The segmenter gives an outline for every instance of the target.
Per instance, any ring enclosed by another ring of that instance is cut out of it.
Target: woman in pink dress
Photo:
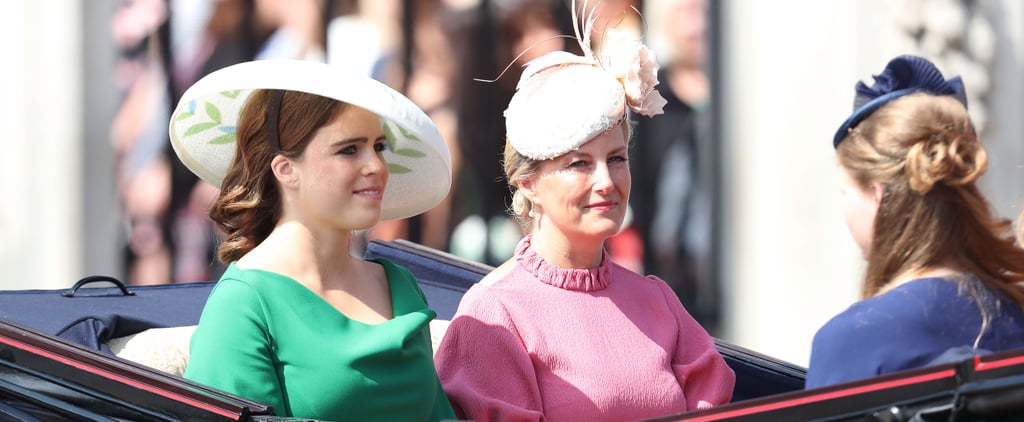
[[[558,420],[615,421],[643,419],[723,404],[730,400],[735,379],[707,332],[689,315],[671,289],[658,277],[640,275],[610,261],[603,243],[620,230],[625,216],[631,184],[627,147],[631,132],[628,110],[650,117],[661,113],[664,101],[655,90],[657,65],[652,53],[639,42],[612,30],[605,33],[600,58],[589,49],[587,21],[577,33],[584,56],[559,51],[547,54],[529,63],[505,112],[507,136],[503,165],[513,194],[512,212],[529,232],[518,244],[514,256],[467,292],[434,358],[442,384],[459,417],[481,421],[504,420]]]

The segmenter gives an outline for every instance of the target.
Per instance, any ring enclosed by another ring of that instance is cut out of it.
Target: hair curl
[[[965,108],[953,98],[919,93],[900,98],[879,109],[851,130],[837,148],[839,162],[863,188],[879,184],[883,192],[874,223],[873,236],[862,293],[865,298],[877,294],[897,275],[940,265],[951,261],[986,285],[1024,305],[1024,295],[1015,283],[1024,280],[1024,251],[1015,245],[1011,222],[997,216],[974,182],[987,168],[987,155],[978,138]]]
[[[508,212],[519,221],[523,227],[527,229],[531,226],[532,218],[529,213],[533,206],[518,187],[518,183],[526,180],[535,175],[543,161],[531,159],[522,155],[511,146],[511,143],[506,140],[502,163],[512,196],[512,203]]]
[[[228,263],[239,259],[267,238],[278,222],[282,211],[282,200],[278,183],[271,168],[272,159],[279,154],[289,158],[296,158],[302,155],[316,131],[341,114],[347,104],[326,97],[294,91],[285,91],[281,99],[278,129],[281,151],[276,153],[266,135],[266,120],[272,90],[256,90],[247,99],[241,110],[236,128],[236,151],[221,187],[221,191],[211,207],[210,217],[217,226],[226,233],[226,240],[218,247],[218,258],[221,262]]]

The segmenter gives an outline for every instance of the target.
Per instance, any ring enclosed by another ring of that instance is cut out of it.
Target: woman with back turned
[[[1010,221],[997,217],[975,183],[987,167],[987,156],[967,113],[965,92],[959,77],[946,80],[931,62],[913,55],[893,58],[871,86],[857,84],[854,113],[840,126],[833,139],[841,181],[841,193],[847,225],[868,264],[862,287],[862,299],[824,325],[814,337],[806,386],[812,388],[961,359],[973,355],[1024,347],[1024,296],[1019,285],[1024,278],[1024,251],[1015,245]]]

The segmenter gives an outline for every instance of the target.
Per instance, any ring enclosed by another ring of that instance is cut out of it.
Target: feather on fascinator
[[[892,59],[886,66],[882,73],[874,76],[874,83],[870,87],[861,81],[855,85],[854,111],[843,123],[834,135],[833,145],[837,148],[850,129],[854,127],[882,106],[900,97],[922,91],[935,96],[952,96],[966,108],[967,104],[966,94],[961,78],[957,76],[947,80],[931,62],[923,58],[909,55],[903,55]]]
[[[615,29],[604,32],[600,57],[590,48],[592,29],[596,18],[592,7],[587,13],[588,1],[583,2],[584,17],[579,19],[575,0],[571,4],[575,37],[583,51],[582,56],[563,51],[551,52],[529,62],[525,68],[508,107],[505,111],[507,138],[512,147],[522,155],[535,160],[544,160],[556,157],[578,148],[589,140],[622,122],[626,117],[626,107],[637,113],[651,117],[662,113],[666,101],[654,88],[657,84],[658,63],[653,53],[641,42]]]

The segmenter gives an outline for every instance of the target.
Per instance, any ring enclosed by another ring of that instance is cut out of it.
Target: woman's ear
[[[884,195],[884,188],[881,183],[875,182],[871,186],[873,193],[874,202],[877,207],[880,203]]]
[[[298,180],[298,176],[295,168],[291,160],[281,155],[276,155],[271,162],[271,168],[275,177],[283,187],[296,187]]]
[[[533,184],[531,178],[525,178],[527,179],[522,179],[515,182],[518,190],[523,194],[525,198],[531,202],[535,202],[535,193],[533,189]]]

